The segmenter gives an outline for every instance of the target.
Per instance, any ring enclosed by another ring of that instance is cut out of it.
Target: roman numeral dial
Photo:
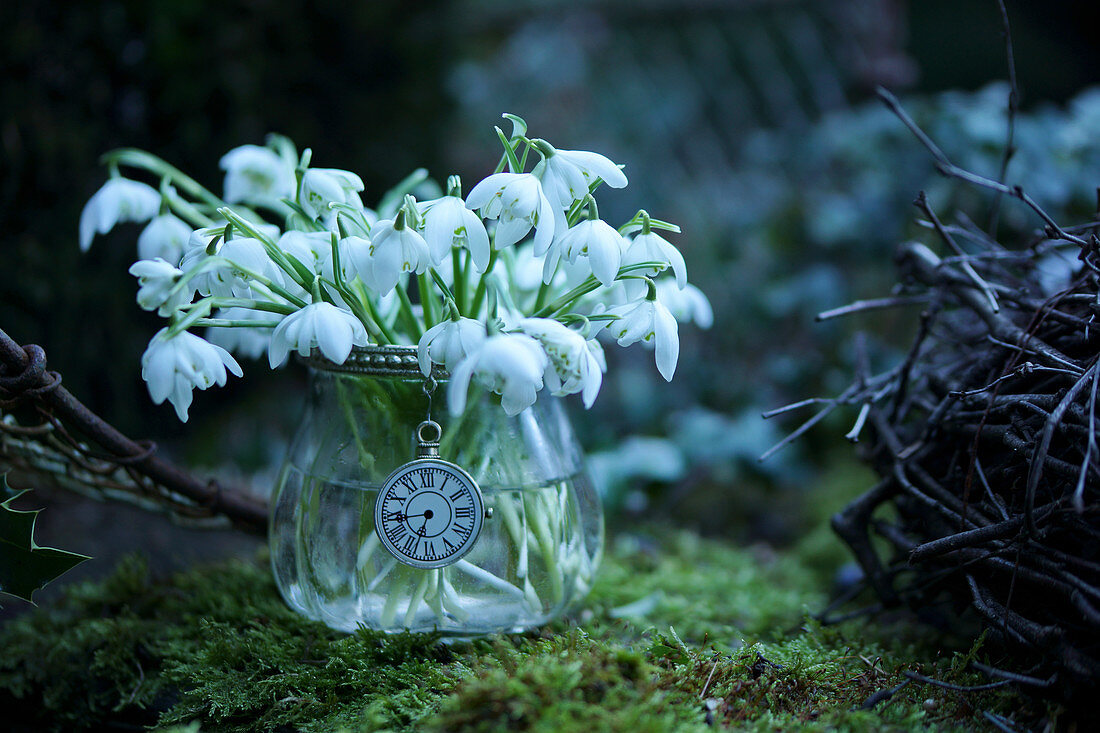
[[[458,465],[434,457],[417,459],[399,468],[390,475],[379,490],[374,511],[376,533],[383,545],[398,560],[413,567],[436,568],[452,564],[468,553],[478,539],[486,514],[482,493],[473,478]]]

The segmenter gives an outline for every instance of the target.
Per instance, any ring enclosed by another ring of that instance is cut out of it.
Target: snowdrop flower
[[[456,320],[448,319],[427,330],[418,342],[418,357],[421,370],[426,378],[430,375],[432,363],[443,364],[448,371],[453,371],[464,358],[478,348],[487,338],[485,325],[477,320],[463,317]]]
[[[159,315],[168,316],[182,305],[190,301],[194,291],[188,288],[181,288],[177,291],[173,291],[184,272],[162,259],[141,260],[133,264],[128,272],[138,278],[140,288],[136,299],[141,308],[148,311],[157,310]]]
[[[213,385],[223,386],[227,380],[226,370],[239,377],[243,374],[239,365],[226,350],[186,331],[170,336],[168,328],[163,328],[154,336],[142,358],[142,377],[147,383],[151,397],[156,404],[161,404],[167,399],[173,404],[180,420],[186,422],[194,386],[204,390]]]
[[[271,341],[271,328],[257,326],[256,328],[228,327],[211,327],[207,329],[206,336],[209,341],[237,355],[254,360],[258,359],[266,353]],[[214,317],[219,319],[255,321],[259,324],[265,322],[269,323],[279,317],[275,314],[241,307],[234,307],[217,311]]]
[[[498,220],[494,241],[494,248],[502,249],[522,240],[533,227],[536,231],[534,239],[535,254],[541,256],[548,249],[556,231],[565,231],[566,223],[564,212],[550,203],[538,178],[531,173],[498,173],[489,176],[477,184],[470,192],[466,200],[466,207],[475,210],[479,209],[483,218]]]
[[[363,325],[353,314],[327,302],[321,301],[309,305],[284,317],[272,334],[269,352],[269,363],[273,369],[283,364],[291,350],[296,350],[303,357],[307,357],[315,346],[325,357],[334,363],[341,364],[346,360],[353,346],[366,346],[370,341]]]
[[[470,252],[472,261],[478,272],[484,272],[488,265],[490,250],[489,240],[482,219],[467,207],[460,197],[449,195],[434,200],[422,202],[418,207],[424,218],[424,238],[428,245],[433,262],[438,264],[451,254],[452,247],[466,247]]]
[[[219,167],[226,172],[223,187],[225,201],[229,203],[240,202],[280,209],[280,201],[285,198],[292,199],[295,193],[296,179],[293,165],[269,148],[255,145],[243,145],[231,150],[220,159]]]
[[[517,325],[522,331],[540,342],[549,358],[549,363],[544,374],[545,385],[555,396],[581,392],[585,407],[590,408],[599,392],[603,373],[606,369],[602,349],[597,342],[587,340],[578,332],[553,319],[539,318],[527,318],[519,321]]]
[[[624,252],[623,261],[623,266],[638,264],[645,262],[656,262],[667,263],[673,271],[678,288],[683,289],[687,284],[687,273],[684,258],[677,248],[654,231],[644,231],[634,236]],[[642,270],[632,273],[654,277],[661,272],[657,267],[650,270]]]
[[[488,338],[464,359],[452,373],[448,394],[448,403],[451,414],[458,416],[465,408],[469,383],[474,373],[488,389],[501,395],[503,408],[509,416],[515,416],[534,403],[538,392],[543,386],[543,376],[549,360],[538,342],[523,334],[498,334]]]
[[[404,223],[403,217],[399,216],[397,223],[393,220],[381,220],[373,227],[367,250],[353,245],[348,255],[352,266],[366,285],[380,295],[388,293],[394,289],[402,273],[411,272],[423,274],[432,263],[427,243],[421,235]]]
[[[355,174],[344,170],[334,169],[309,168],[303,173],[299,202],[308,215],[315,219],[331,213],[327,204],[331,202],[348,204],[361,209],[362,203],[358,195],[364,188],[362,180]]]
[[[316,275],[320,275],[330,280],[334,280],[334,271],[332,257],[331,233],[327,231],[321,232],[306,232],[291,230],[282,234],[277,243],[278,248],[295,259]],[[341,262],[346,275],[347,269],[346,263]],[[301,290],[295,286],[294,291]],[[345,248],[341,247],[341,255]]]
[[[138,255],[140,260],[151,260],[159,258],[173,264],[179,264],[193,232],[190,226],[170,212],[155,216],[138,237]]]
[[[112,177],[90,198],[83,208],[79,223],[79,244],[81,251],[86,251],[90,246],[95,234],[107,234],[117,223],[130,222],[143,222],[151,219],[157,214],[161,201],[161,197],[157,190],[144,183],[119,177]]]
[[[535,140],[535,148],[544,157],[531,172],[540,179],[548,197],[558,204],[559,208],[566,209],[589,193],[590,185],[597,177],[613,188],[624,188],[627,184],[627,178],[616,164],[603,155],[585,151],[557,150],[544,140]]]
[[[682,288],[674,287],[672,282],[667,280],[658,280],[656,284],[658,300],[665,305],[677,321],[683,323],[692,322],[704,329],[709,329],[713,324],[713,310],[707,297],[696,287],[689,283]]]
[[[205,263],[209,256],[206,246],[191,246],[185,254],[180,266],[187,273],[196,268],[203,268],[191,281],[195,288],[203,295],[221,297],[252,297],[253,273],[274,279],[278,277],[275,271],[276,266],[271,262],[263,245],[259,240],[251,238],[236,238],[217,243],[215,254],[229,262]]]
[[[592,272],[603,285],[608,286],[614,282],[618,273],[622,256],[623,238],[615,229],[600,219],[585,219],[567,231],[551,245],[544,261],[543,281],[549,283],[555,274],[559,261],[563,256],[569,263],[576,264],[579,257],[586,257]]]
[[[678,331],[676,320],[665,306],[656,299],[655,292],[650,292],[653,297],[625,305],[613,306],[607,312],[612,315],[616,315],[620,318],[609,323],[608,330],[612,336],[616,338],[619,345],[624,347],[639,341],[655,346],[655,360],[659,372],[667,381],[671,381],[677,365],[679,349]]]

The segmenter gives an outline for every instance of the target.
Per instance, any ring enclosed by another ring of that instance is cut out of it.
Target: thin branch
[[[931,299],[931,295],[923,294],[916,296],[904,296],[855,301],[847,305],[818,313],[814,320],[819,322],[870,310],[890,308],[906,305],[927,304]]]
[[[1083,247],[1089,246],[1087,241],[1062,229],[1053,218],[1018,185],[1011,186],[979,175],[955,166],[904,110],[895,95],[884,88],[878,87],[875,93],[928,150],[934,158],[937,170],[945,176],[954,178],[1019,199],[1035,212],[1045,223],[1050,237],[1072,242]]]
[[[997,0],[1005,43],[1006,62],[1010,88],[1007,103],[1006,138],[1002,159],[997,180],[1003,184],[1006,179],[1008,166],[1015,154],[1015,125],[1019,102],[1019,94],[1011,30],[1007,10],[1003,0]],[[1003,194],[999,193],[994,196],[988,229],[990,235],[995,237]]]

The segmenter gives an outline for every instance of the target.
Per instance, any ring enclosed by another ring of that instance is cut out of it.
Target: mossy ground
[[[297,616],[283,606],[263,560],[226,562],[163,579],[151,579],[140,559],[126,561],[106,582],[72,586],[63,601],[8,623],[0,632],[0,702],[15,730],[62,730],[161,727],[190,731],[570,730],[685,731],[729,728],[740,730],[942,730],[990,728],[983,712],[1034,719],[1046,711],[1003,690],[964,694],[912,683],[872,709],[860,709],[870,696],[901,683],[905,669],[964,685],[984,681],[966,669],[966,652],[940,651],[943,642],[917,626],[858,623],[823,628],[808,619],[825,602],[827,587],[819,568],[821,538],[812,535],[788,554],[734,547],[683,531],[655,528],[614,537],[587,608],[575,617],[534,632],[447,645],[425,635],[340,634]]]

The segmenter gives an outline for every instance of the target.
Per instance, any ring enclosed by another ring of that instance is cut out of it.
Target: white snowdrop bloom
[[[192,235],[191,227],[173,214],[167,213],[155,216],[142,231],[138,239],[138,257],[142,260],[151,260],[159,258],[173,264],[179,263]]]
[[[322,301],[310,304],[299,310],[284,317],[272,334],[269,352],[269,363],[273,369],[283,364],[291,350],[295,350],[303,357],[308,356],[313,348],[318,348],[324,357],[337,364],[342,364],[347,358],[353,346],[365,346],[370,342],[364,325],[351,313],[327,302]]]
[[[330,215],[329,202],[348,204],[361,209],[362,203],[358,195],[365,187],[359,176],[348,171],[336,169],[310,168],[305,171],[302,178],[299,203],[309,216],[315,219]]]
[[[161,201],[161,197],[157,190],[144,183],[119,177],[112,177],[90,198],[83,208],[79,223],[79,244],[81,251],[86,251],[90,246],[95,234],[107,234],[117,223],[149,221],[157,214]]]
[[[654,231],[647,233],[637,233],[629,243],[623,255],[623,266],[638,264],[645,262],[661,262],[669,265],[674,273],[677,286],[682,290],[687,284],[687,273],[684,258],[677,248]],[[634,271],[633,274],[655,277],[661,271],[657,268]]]
[[[464,247],[468,249],[473,263],[478,272],[484,272],[487,267],[490,254],[490,244],[483,221],[478,215],[466,207],[462,199],[456,196],[445,196],[440,198],[419,203],[418,207],[424,219],[423,234],[429,248],[433,263],[438,264],[451,255],[452,247]]]
[[[665,306],[657,300],[644,299],[630,304],[615,306],[608,309],[608,314],[620,316],[618,320],[612,321],[607,326],[608,332],[617,339],[618,344],[624,347],[639,341],[655,347],[655,360],[659,372],[667,381],[671,381],[677,365],[679,350],[678,329],[676,320]]]
[[[585,219],[574,226],[553,242],[546,254],[543,273],[544,282],[550,282],[561,258],[574,265],[580,257],[587,258],[591,271],[603,285],[608,286],[614,282],[619,270],[623,248],[623,237],[612,227],[600,219]]]
[[[431,258],[427,243],[419,233],[407,226],[396,230],[393,220],[380,220],[372,229],[368,248],[353,247],[349,253],[352,266],[366,286],[380,295],[388,294],[397,284],[402,273],[412,272],[423,274],[431,264]]]
[[[215,255],[229,262],[206,263],[210,256],[207,251],[207,246],[191,246],[184,255],[180,266],[183,271],[190,272],[196,268],[202,268],[201,272],[192,278],[191,283],[200,294],[221,297],[253,297],[252,285],[254,281],[249,273],[256,273],[272,279],[276,278],[275,267],[269,258],[263,244],[259,240],[251,238],[235,238],[217,243]]]
[[[578,332],[553,319],[539,318],[527,318],[519,321],[517,325],[523,332],[539,341],[550,360],[544,375],[545,386],[555,395],[564,395],[580,392],[586,409],[591,407],[601,387],[603,373],[606,367],[601,347],[594,341],[588,341]]]
[[[227,380],[227,370],[240,378],[243,373],[239,365],[226,350],[186,331],[169,337],[168,328],[163,328],[154,336],[142,358],[142,374],[154,403],[161,404],[167,399],[173,404],[180,420],[186,422],[195,387],[204,390],[213,385],[223,386]]]
[[[421,370],[426,377],[430,375],[432,363],[443,364],[448,371],[453,371],[463,359],[481,345],[487,337],[485,325],[477,320],[463,317],[456,320],[447,319],[427,330],[418,342],[418,357]]]
[[[586,151],[556,150],[545,141],[539,140],[535,146],[544,156],[532,171],[541,181],[548,197],[562,209],[566,209],[589,193],[590,185],[598,176],[611,188],[624,188],[627,184],[627,178],[620,168],[608,158],[600,154]]]
[[[331,280],[334,276],[332,256],[331,233],[327,231],[319,232],[306,232],[291,230],[282,234],[277,243],[278,248],[287,254],[292,256],[300,263],[315,274]],[[346,275],[347,269],[345,263],[341,263]]]
[[[244,203],[275,208],[280,207],[281,198],[294,199],[296,180],[293,164],[269,148],[255,145],[243,145],[231,150],[220,159],[219,167],[226,172],[223,187],[223,197],[227,203]]]
[[[693,322],[698,326],[704,329],[709,329],[713,324],[713,310],[707,297],[695,286],[689,283],[682,288],[674,286],[671,280],[664,279],[656,281],[658,300],[665,305],[677,321],[683,323]]]
[[[267,327],[209,327],[206,331],[207,340],[239,356],[253,360],[258,359],[266,353],[271,341],[271,328]],[[214,318],[241,321],[271,322],[280,318],[277,314],[254,310],[249,308],[235,307],[216,311]]]
[[[190,301],[194,291],[186,287],[172,293],[184,272],[161,258],[137,261],[129,269],[129,273],[138,278],[139,288],[136,299],[141,308],[148,311],[157,310],[159,315],[167,317],[180,306]]]
[[[466,206],[471,209],[480,210],[482,218],[498,220],[493,242],[496,249],[502,249],[522,240],[531,229],[535,227],[534,247],[536,255],[542,255],[550,245],[556,231],[564,231],[567,226],[564,213],[560,208],[553,206],[547,197],[538,178],[531,173],[498,173],[489,176],[477,184],[470,192],[466,200]]]
[[[448,393],[448,405],[452,415],[460,415],[465,408],[470,379],[476,374],[479,381],[492,391],[501,395],[503,408],[509,416],[517,415],[536,401],[537,392],[543,387],[543,377],[548,361],[548,357],[539,343],[525,334],[503,333],[487,338],[459,364],[452,373]]]

